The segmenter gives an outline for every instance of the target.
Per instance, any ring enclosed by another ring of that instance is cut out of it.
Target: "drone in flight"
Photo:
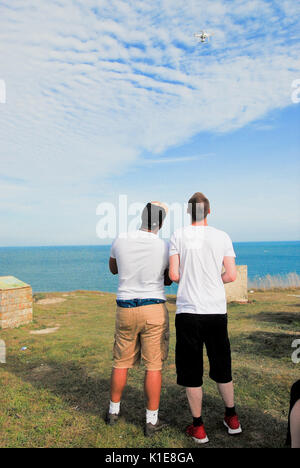
[[[199,40],[198,41],[203,43],[207,43],[209,39],[212,35],[204,31],[199,32],[201,33],[196,33],[195,32],[194,37]]]

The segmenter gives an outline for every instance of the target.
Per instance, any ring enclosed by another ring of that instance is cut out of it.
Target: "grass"
[[[285,289],[300,288],[300,276],[296,272],[292,272],[284,275],[277,274],[279,275],[267,275],[263,277],[258,277],[258,276],[253,279],[248,279],[248,284],[249,288],[252,288],[262,290],[267,290],[279,288],[280,289]]]
[[[5,341],[7,348],[7,363],[0,365],[0,447],[108,447],[191,448],[195,444],[185,436],[183,430],[191,420],[184,389],[176,385],[174,358],[175,335],[174,331],[175,297],[169,297],[168,306],[170,313],[171,332],[170,353],[164,372],[161,406],[161,414],[171,425],[151,440],[144,438],[143,431],[145,407],[143,391],[143,368],[131,370],[122,405],[122,419],[116,427],[110,428],[105,425],[103,418],[109,399],[109,384],[111,368],[111,352],[114,335],[115,296],[108,293],[79,291],[65,295],[59,293],[43,294],[40,298],[63,297],[65,302],[49,305],[34,304],[34,323],[16,329],[0,331],[0,339]],[[214,384],[207,376],[208,365],[205,357],[204,418],[210,442],[206,447],[283,447],[285,439],[290,387],[299,376],[299,366],[291,361],[293,340],[300,337],[300,290],[294,290],[256,292],[249,294],[251,302],[247,304],[229,304],[229,325],[232,348],[233,366],[236,394],[236,404],[245,431],[238,437],[228,437],[222,424],[223,406]],[[31,335],[29,331],[56,327],[60,330],[48,335]],[[21,347],[27,347],[27,351],[21,351]]]

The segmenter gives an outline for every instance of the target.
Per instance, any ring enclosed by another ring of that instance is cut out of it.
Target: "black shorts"
[[[203,345],[205,344],[210,365],[210,378],[219,383],[226,383],[231,382],[232,378],[231,367],[231,353],[227,327],[227,314],[215,314],[205,315],[186,313],[176,314],[176,358],[177,384],[187,387],[200,387],[203,383]]]

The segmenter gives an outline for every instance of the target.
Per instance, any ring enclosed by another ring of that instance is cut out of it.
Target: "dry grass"
[[[300,275],[294,272],[295,273],[291,273],[284,275],[267,275],[264,277],[257,277],[253,279],[248,279],[248,287],[251,289],[256,289],[266,291],[264,290],[277,289],[283,289],[300,288]]]

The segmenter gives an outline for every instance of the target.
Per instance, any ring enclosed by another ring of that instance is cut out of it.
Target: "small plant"
[[[43,293],[37,293],[33,295],[33,302],[36,302],[34,303],[38,302],[38,301],[46,298],[46,295]]]

